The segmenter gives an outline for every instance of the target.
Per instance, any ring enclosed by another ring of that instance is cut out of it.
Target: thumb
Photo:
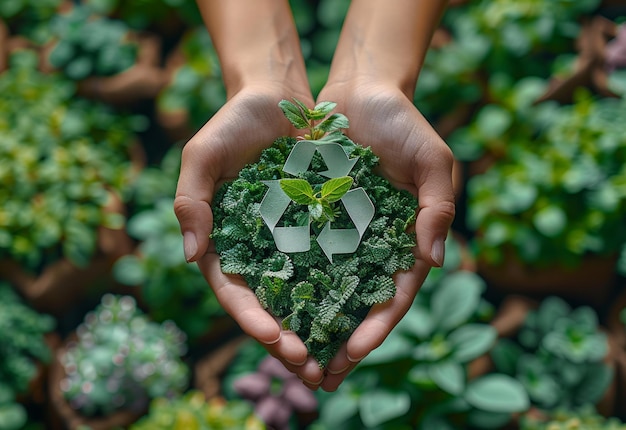
[[[204,159],[190,142],[183,150],[180,173],[174,203],[174,211],[178,219],[183,237],[185,259],[189,262],[194,262],[206,253],[209,245],[209,236],[212,230],[213,220],[213,215],[210,205],[213,196],[215,181],[202,161]]]
[[[445,247],[444,243],[455,216],[455,201],[452,180],[452,170],[453,158],[449,148],[445,146],[446,151],[439,154],[426,168],[422,167],[417,177],[419,207],[416,220],[416,235],[419,252],[423,261],[432,266],[439,267],[443,265],[445,253]]]

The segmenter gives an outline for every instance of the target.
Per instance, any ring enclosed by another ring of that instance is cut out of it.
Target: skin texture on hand
[[[278,107],[280,99],[296,97],[309,106],[314,106],[294,24],[287,0],[197,0],[219,56],[229,100],[185,146],[174,209],[181,225],[187,261],[196,261],[220,303],[245,332],[260,342],[311,389],[335,390],[357,363],[382,342],[408,310],[430,268],[442,265],[444,240],[454,217],[454,199],[451,180],[452,156],[447,146],[413,105],[411,100],[417,77],[432,34],[445,5],[445,1],[425,0],[395,0],[394,7],[379,0],[353,0],[338,45],[327,84],[318,97],[319,101],[338,102],[337,110],[350,119],[349,137],[363,146],[370,146],[381,159],[380,172],[397,187],[407,189],[419,198],[420,207],[416,220],[416,263],[411,271],[395,274],[397,293],[391,301],[375,306],[325,370],[320,369],[316,361],[308,356],[305,345],[293,332],[281,330],[281,326],[261,305],[242,277],[224,274],[209,240],[213,219],[210,203],[219,184],[236,177],[242,167],[258,159],[260,152],[278,137],[297,133]]]

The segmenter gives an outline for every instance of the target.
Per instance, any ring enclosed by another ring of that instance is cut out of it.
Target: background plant
[[[562,409],[575,411],[585,406],[596,404],[604,394],[613,377],[613,369],[603,361],[608,352],[608,342],[606,336],[600,329],[597,315],[593,309],[587,306],[583,306],[573,309],[562,299],[552,296],[545,299],[538,309],[529,313],[516,339],[501,339],[492,352],[492,357],[498,370],[514,377],[524,385],[533,404],[549,412]]]
[[[27,393],[30,383],[37,374],[38,370],[38,364],[47,363],[51,358],[51,353],[44,339],[44,335],[53,331],[56,325],[52,317],[38,313],[23,303],[21,299],[8,284],[0,281],[0,430],[14,430],[21,429],[27,420],[27,414],[24,406],[16,401],[16,397]]]
[[[173,72],[173,77],[170,83],[162,90],[157,99],[157,106],[165,112],[186,112],[189,116],[189,120],[194,129],[199,129],[224,103],[226,99],[225,89],[222,80],[218,60],[209,35],[205,27],[195,27],[187,31],[182,37],[179,45],[181,50],[180,54],[184,57],[185,61]]]
[[[251,430],[261,430],[267,428],[253,413],[252,408],[248,403],[241,400],[228,400],[218,397],[212,398],[207,400],[202,392],[195,390],[190,390],[182,396],[170,399],[164,398],[155,399],[151,403],[149,413],[137,422],[130,426],[130,430],[181,430],[186,429],[209,430],[228,430],[232,429]]]
[[[497,264],[503,258],[502,247],[513,249],[516,255],[524,262],[541,266],[557,263],[571,267],[587,254],[615,256],[620,252],[626,238],[626,227],[622,221],[626,207],[626,171],[623,166],[626,155],[626,141],[617,124],[623,110],[621,100],[597,99],[581,94],[575,104],[559,107],[544,130],[533,139],[512,140],[505,157],[483,174],[468,180],[468,226],[476,233],[477,253],[488,262]]]
[[[60,5],[62,0],[16,0],[14,1],[7,1],[0,3],[0,18],[7,23],[12,33],[18,33],[39,44],[44,43],[50,36],[50,30],[47,22],[55,15]]]
[[[133,297],[105,294],[96,309],[88,314],[76,330],[77,340],[69,344],[61,359],[66,376],[61,382],[60,388],[71,407],[85,416],[107,415],[117,410],[124,409],[138,412],[147,407],[150,399],[161,397],[172,397],[183,392],[187,387],[189,370],[181,358],[186,352],[186,335],[172,322],[154,323],[137,307]]]
[[[134,65],[137,58],[137,43],[129,39],[130,30],[124,21],[116,20],[104,16],[96,15],[88,5],[75,5],[68,12],[56,15],[50,25],[52,36],[55,41],[54,46],[49,54],[48,59],[52,66],[63,71],[68,77],[74,80],[79,80],[92,76],[108,76],[120,73]]]
[[[187,263],[182,252],[182,238],[179,225],[173,210],[173,198],[163,198],[154,203],[154,208],[143,211],[130,218],[127,228],[130,235],[140,241],[137,252],[122,257],[116,261],[113,272],[116,279],[124,284],[139,287],[142,301],[147,305],[149,315],[156,321],[173,320],[189,337],[191,342],[195,342],[204,334],[209,333],[219,317],[226,315],[198,267]]]
[[[0,76],[0,91],[3,95],[0,106],[0,198],[3,202],[0,212],[0,256],[16,260],[32,271],[38,271],[43,265],[65,256],[78,265],[86,265],[95,253],[98,227],[121,228],[125,220],[120,214],[103,211],[113,193],[124,199],[123,191],[133,176],[128,151],[135,138],[135,133],[143,124],[141,118],[125,116],[95,102],[76,98],[73,83],[55,75],[43,75],[36,71],[37,58],[33,52],[25,51],[13,55],[10,69]]]

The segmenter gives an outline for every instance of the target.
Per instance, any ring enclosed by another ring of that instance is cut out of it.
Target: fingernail
[[[310,381],[303,377],[299,376],[302,382],[309,385],[314,386],[319,386],[323,380],[324,378],[323,374],[322,377],[316,382]]]
[[[185,258],[187,262],[192,262],[197,252],[198,248],[196,237],[194,233],[188,231],[184,233],[183,238],[184,252]]]
[[[436,264],[439,267],[443,266],[445,250],[444,240],[440,239],[436,239],[433,244],[431,249],[431,253],[430,255],[433,260]]]
[[[304,361],[297,363],[289,360],[285,358],[285,361],[290,364],[294,366],[302,366],[307,362],[307,358],[304,359]]]
[[[366,356],[366,355],[363,356],[357,359],[352,358],[351,356],[347,354],[346,356],[348,360],[352,363],[358,363],[363,360]]]
[[[262,343],[266,345],[272,345],[277,343],[281,340],[282,336],[282,332],[280,332],[278,337],[274,340],[265,342],[266,341],[259,341]]]
[[[326,369],[329,374],[335,375],[340,374],[346,371],[350,366],[351,365],[347,365],[343,368],[338,370],[333,370],[329,368]]]

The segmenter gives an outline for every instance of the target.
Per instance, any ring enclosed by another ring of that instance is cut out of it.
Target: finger
[[[418,188],[418,194],[419,208],[416,220],[416,236],[419,252],[422,260],[433,266],[439,267],[443,265],[445,254],[445,240],[455,216],[455,201],[452,180],[453,155],[446,144],[440,141],[435,149],[431,150],[427,162],[421,161],[416,169],[415,182]]]
[[[189,142],[183,149],[180,173],[174,204],[174,210],[179,222],[183,238],[185,258],[189,262],[197,261],[199,257],[206,253],[212,228],[213,216],[210,205],[213,195],[216,175],[209,166],[213,163],[208,162],[211,158],[207,156],[208,145],[199,144],[198,140]]]
[[[298,373],[303,365],[305,365],[308,360],[308,352],[306,347],[302,341],[293,331],[283,330],[279,341],[274,343],[264,345],[267,351],[272,355],[282,361],[285,366],[294,373]]]
[[[336,355],[329,363],[326,369],[326,375],[320,386],[325,391],[330,392],[335,391],[347,376],[359,362],[350,361],[347,354],[347,344],[344,343]]]
[[[214,292],[217,299],[226,312],[234,318],[243,331],[265,345],[277,344],[281,339],[282,335],[281,327],[276,321],[260,304],[255,294],[248,286],[242,277],[233,275],[225,275],[221,270],[218,254],[210,253],[198,259],[198,265]]]
[[[418,259],[410,271],[399,272],[393,277],[397,287],[395,296],[386,302],[374,305],[369,312],[367,316],[361,323],[350,337],[346,345],[346,361],[354,364],[360,362],[373,350],[382,344],[391,331],[410,308],[417,293],[430,269],[430,265]],[[340,369],[340,363],[334,363],[335,369]]]

